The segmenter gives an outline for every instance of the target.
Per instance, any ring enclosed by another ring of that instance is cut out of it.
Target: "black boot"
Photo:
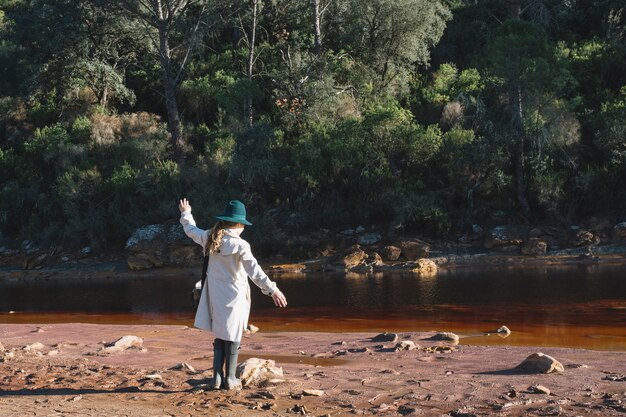
[[[226,349],[226,381],[225,388],[228,390],[241,389],[242,387],[240,380],[236,378],[236,373],[239,350],[240,346],[240,342],[225,341]]]
[[[212,385],[213,389],[219,389],[223,387],[225,382],[224,376],[225,346],[226,342],[222,339],[216,338],[213,343],[214,347],[213,370],[213,381]]]

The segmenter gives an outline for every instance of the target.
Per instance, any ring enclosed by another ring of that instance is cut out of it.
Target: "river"
[[[267,331],[316,331],[339,332],[362,331],[451,331],[463,336],[461,343],[491,345],[563,346],[602,350],[626,350],[626,268],[612,266],[548,266],[550,267],[467,269],[442,270],[438,275],[425,277],[409,273],[276,275],[272,277],[287,296],[290,305],[284,309],[278,309],[252,285],[252,310],[250,322]],[[82,279],[44,279],[27,281],[0,277],[0,323],[44,323],[73,322],[126,324],[152,323],[192,325],[190,289],[197,277],[186,275],[163,276],[143,273],[131,278],[120,279],[114,278],[86,281]],[[504,325],[512,330],[510,337],[502,338],[490,332]]]

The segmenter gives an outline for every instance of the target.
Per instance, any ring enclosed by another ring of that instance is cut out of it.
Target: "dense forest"
[[[324,228],[332,230],[363,225],[386,233],[401,226],[405,231],[433,237],[449,237],[478,223],[551,223],[564,226],[596,217],[621,222],[626,211],[626,5],[620,0],[0,0],[0,239],[101,248],[120,247],[137,226],[177,220],[177,198],[189,197],[200,225],[206,226],[229,198],[244,200],[255,225],[248,237],[278,245],[290,236]]]

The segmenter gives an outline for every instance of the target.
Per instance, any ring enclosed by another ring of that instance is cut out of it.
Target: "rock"
[[[5,350],[5,349],[2,343],[0,341],[0,352],[4,352]]]
[[[612,230],[614,240],[615,239],[622,239],[626,238],[626,222],[622,222],[615,225]]]
[[[187,363],[183,362],[183,363],[178,364],[170,368],[170,370],[183,370],[193,372],[195,372],[195,368],[192,367],[192,366]]]
[[[306,389],[301,393],[305,396],[322,396],[324,393],[324,391],[322,390],[308,389]]]
[[[127,349],[133,347],[141,348],[143,345],[143,339],[139,337],[131,335],[127,335],[122,337],[116,341],[107,345],[101,349],[102,352],[107,353],[119,352]]]
[[[521,246],[521,253],[525,255],[537,256],[540,255],[545,255],[547,250],[547,243],[539,238],[534,237],[529,239]]]
[[[379,242],[382,238],[382,234],[374,232],[373,233],[369,233],[362,235],[357,239],[357,243],[360,245],[372,245]]]
[[[410,270],[413,272],[418,272],[424,274],[435,274],[438,269],[437,265],[432,260],[428,259],[420,259],[416,261],[416,265]]]
[[[403,340],[405,341],[401,341],[396,344],[395,349],[397,351],[407,350],[409,351],[420,347],[418,345],[417,347],[413,341],[409,341]]]
[[[546,387],[542,385],[535,385],[528,388],[528,389],[531,393],[542,394],[550,395],[551,391]]]
[[[240,379],[243,387],[249,386],[256,383],[266,380],[275,379],[276,376],[283,377],[283,369],[275,366],[275,361],[267,359],[251,358],[237,366],[237,375]]]
[[[383,261],[380,255],[376,252],[371,252],[368,256],[366,260],[366,264],[369,265],[379,265],[383,264]]]
[[[339,232],[340,235],[347,236],[353,236],[355,234],[355,230],[353,229],[347,229]]]
[[[502,326],[494,333],[502,334],[506,334],[507,336],[511,334],[511,330],[506,326]]]
[[[393,246],[386,246],[381,249],[381,254],[383,259],[387,261],[397,261],[401,254],[401,250],[399,247]]]
[[[143,380],[161,380],[163,379],[161,375],[159,374],[149,374],[151,375],[146,375],[146,376],[141,379]]]
[[[128,253],[127,258],[127,262],[130,268],[134,270],[148,269],[156,267],[182,265],[201,261],[202,257],[201,250],[192,240],[186,237],[180,225],[174,224],[168,226],[160,224],[153,224],[136,229],[126,243],[125,249]]]
[[[398,246],[400,247],[402,255],[404,255],[407,259],[412,260],[416,260],[420,258],[428,258],[430,250],[430,246],[426,243],[416,239],[411,240],[404,240],[400,242]]]
[[[564,368],[562,364],[554,358],[548,355],[538,352],[540,353],[534,353],[529,356],[520,364],[517,367],[519,370],[531,373],[540,373],[563,372]]]
[[[366,230],[363,226],[359,225],[355,230],[356,233],[358,234],[362,234]]]
[[[276,265],[272,265],[268,267],[268,270],[275,272],[285,272],[298,273],[305,269],[306,265],[302,264],[280,264]]]
[[[486,249],[492,249],[496,247],[519,246],[522,242],[523,232],[519,229],[512,226],[497,226],[490,231],[485,238],[484,245]]]
[[[4,246],[0,247],[0,256],[3,257],[11,257],[16,255],[19,254],[19,250],[17,249],[12,249],[5,247],[7,246]]]
[[[45,345],[39,342],[35,342],[34,344],[28,345],[23,348],[24,351],[29,352],[39,352],[45,349]]]
[[[260,329],[256,326],[252,324],[248,324],[248,325],[246,328],[246,333],[250,334],[257,333],[259,330]]]
[[[591,232],[586,230],[577,230],[574,235],[570,240],[570,244],[577,247],[589,245],[598,245],[600,242],[600,237]]]
[[[355,245],[350,247],[340,259],[339,264],[343,265],[347,269],[354,267],[361,264],[365,259],[367,255],[364,251],[360,249],[359,245]]]
[[[460,342],[459,341],[459,336],[451,332],[439,332],[427,339],[427,340],[440,341],[448,341],[456,343]]]
[[[398,339],[398,335],[395,333],[389,333],[385,332],[375,336],[370,340],[373,342],[396,342]]]
[[[88,246],[81,248],[80,254],[83,256],[87,256],[92,254],[93,253],[93,249],[89,246]]]

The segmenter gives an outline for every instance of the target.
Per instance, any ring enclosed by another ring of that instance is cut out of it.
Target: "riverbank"
[[[618,416],[625,412],[624,376],[626,372],[626,352],[601,352],[575,349],[541,348],[542,352],[560,361],[565,369],[562,373],[539,374],[518,372],[515,368],[538,348],[528,347],[487,347],[445,344],[446,342],[427,340],[432,333],[400,333],[398,341],[412,341],[422,348],[396,351],[396,342],[373,341],[374,333],[257,333],[244,336],[240,362],[252,357],[274,360],[276,367],[282,368],[283,375],[261,380],[239,392],[205,391],[202,386],[210,376],[211,351],[208,333],[184,326],[129,326],[72,324],[24,325],[0,325],[0,341],[4,346],[0,413],[4,416],[20,416],[27,410],[33,415],[60,415],[75,414],[87,416],[123,415],[133,416],[158,415],[266,416],[309,415],[322,416],[374,415],[456,416],[511,415],[585,415]],[[104,345],[128,334],[142,338],[141,343],[119,352],[104,352]]]

